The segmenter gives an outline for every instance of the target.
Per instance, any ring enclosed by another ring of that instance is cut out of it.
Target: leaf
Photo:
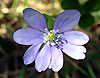
[[[83,15],[80,19],[79,24],[79,26],[84,29],[86,28],[89,28],[90,27],[94,24],[95,20],[93,16],[89,14],[87,14]]]
[[[92,68],[88,61],[87,60],[86,64],[91,77],[89,78],[96,78],[95,73],[94,73]]]
[[[93,11],[99,11],[100,9],[100,0],[97,0],[93,8]]]
[[[96,0],[88,0],[83,6],[84,11],[88,13],[92,11],[94,6],[96,2]]]
[[[79,10],[81,6],[80,5],[78,0],[63,0],[61,3],[61,7],[66,10],[71,9],[75,9]]]
[[[100,0],[88,0],[83,6],[84,11],[88,13],[96,11],[99,11],[100,9]]]
[[[46,14],[43,14],[46,19],[46,22],[49,30],[53,30],[54,24],[54,19],[50,16]]]

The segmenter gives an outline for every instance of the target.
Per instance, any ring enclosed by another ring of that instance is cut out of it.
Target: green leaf
[[[81,6],[80,5],[78,0],[62,0],[61,5],[62,8],[66,10],[71,9],[75,9],[79,10]]]
[[[92,12],[94,6],[96,2],[96,0],[88,0],[83,6],[84,11],[88,13],[91,12]]]
[[[95,21],[95,20],[93,16],[89,14],[86,14],[82,16],[79,22],[79,26],[84,29],[87,28],[91,27],[94,23]]]
[[[89,78],[96,78],[95,73],[94,73],[92,68],[88,61],[86,63],[88,71],[89,71],[91,77]]]
[[[46,22],[49,30],[53,30],[54,25],[54,21],[53,17],[50,16],[46,14],[43,14],[46,19]]]
[[[100,9],[100,0],[88,0],[83,6],[84,11],[88,13],[96,11],[99,11]]]
[[[100,0],[97,0],[93,8],[93,11],[99,11],[100,9]]]

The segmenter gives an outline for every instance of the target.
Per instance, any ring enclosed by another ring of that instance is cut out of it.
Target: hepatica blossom
[[[87,43],[89,41],[89,37],[84,33],[79,31],[73,30],[74,31],[69,31],[74,28],[78,23],[81,15],[79,14],[81,13],[75,10],[69,10],[65,11],[58,15],[55,19],[54,25],[54,29],[52,30],[48,30],[48,28],[46,24],[46,20],[44,16],[39,12],[31,8],[26,8],[25,10],[24,8],[23,14],[24,20],[32,27],[28,27],[20,29],[15,32],[13,36],[15,42],[16,42],[23,45],[31,45],[25,53],[23,58],[24,60],[24,64],[26,65],[31,64],[34,60],[35,62],[35,67],[38,72],[44,71],[48,68],[54,70],[52,71],[57,72],[62,68],[63,64],[63,52],[72,58],[77,60],[86,58],[85,57],[86,49],[83,45]]]

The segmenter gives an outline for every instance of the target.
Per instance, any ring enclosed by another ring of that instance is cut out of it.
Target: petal
[[[38,72],[45,71],[48,67],[50,63],[51,57],[51,51],[49,43],[47,43],[40,51],[35,61],[35,67]]]
[[[55,72],[57,72],[62,68],[63,64],[63,55],[60,49],[57,48],[53,46],[54,47],[51,47],[52,56],[51,63],[49,66],[49,69],[53,68],[51,69]]]
[[[63,52],[72,58],[75,59],[79,60],[80,59],[84,59],[85,58],[85,54],[83,53],[86,53],[86,48],[84,46],[80,46],[74,45],[68,43],[64,43],[63,46]]]
[[[54,28],[55,30],[59,29],[59,32],[64,32],[68,31],[72,29],[78,24],[80,17],[81,16],[79,11],[73,10],[68,10],[66,11],[65,11],[58,15],[55,20],[54,24]]]
[[[46,24],[46,20],[43,15],[39,12],[31,8],[26,8],[25,10],[24,8],[23,15],[24,19],[28,24],[34,28],[44,31],[45,31],[45,28],[47,28]]]
[[[13,36],[15,42],[16,42],[23,45],[30,45],[35,44],[44,40],[42,39],[43,33],[35,29],[27,27],[28,28],[23,28],[16,31]]]
[[[41,47],[41,45],[44,43],[38,43],[35,45],[33,45],[30,47],[28,49],[25,53],[23,58],[25,66],[26,65],[27,65],[31,63],[35,60],[39,50]]]
[[[89,40],[88,34],[87,36],[85,33],[78,31],[68,31],[70,32],[65,32],[61,37],[65,38],[68,42],[69,43],[77,45],[82,45],[86,44]]]

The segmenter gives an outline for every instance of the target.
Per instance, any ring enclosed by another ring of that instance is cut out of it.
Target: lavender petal
[[[64,32],[68,31],[72,29],[78,24],[80,17],[81,16],[79,11],[73,10],[68,10],[66,11],[65,11],[58,15],[55,20],[54,24],[54,28],[55,30],[59,29],[59,32]]]
[[[31,63],[35,60],[38,53],[38,50],[42,47],[40,46],[44,43],[40,42],[42,43],[37,43],[36,45],[32,45],[32,46],[28,48],[23,57],[24,63],[26,65],[30,64]]]
[[[34,28],[39,29],[37,30],[45,31],[45,28],[47,28],[46,21],[45,17],[39,12],[31,8],[26,8],[25,10],[24,8],[23,15],[24,19],[28,24]]]
[[[69,42],[67,43],[69,43],[77,45],[82,45],[86,44],[89,40],[88,34],[87,36],[85,33],[78,31],[73,30],[75,31],[70,31],[66,32],[62,35],[60,36],[64,38]]]
[[[50,63],[51,57],[51,52],[49,43],[47,43],[40,51],[35,61],[35,67],[38,72],[45,71],[48,67]]]
[[[59,49],[54,46],[52,48],[51,46],[52,57],[51,64],[50,62],[49,69],[53,68],[51,69],[55,72],[57,72],[62,68],[63,64],[63,55],[60,49]]]
[[[68,43],[64,43],[63,46],[63,52],[72,58],[77,60],[82,59],[86,58],[85,57],[85,54],[83,53],[86,53],[86,48],[84,46],[80,46],[74,45]]]
[[[30,45],[35,44],[39,42],[43,41],[43,37],[42,39],[43,33],[35,29],[27,27],[28,28],[23,28],[16,31],[13,36],[15,42],[16,42],[23,45]]]

